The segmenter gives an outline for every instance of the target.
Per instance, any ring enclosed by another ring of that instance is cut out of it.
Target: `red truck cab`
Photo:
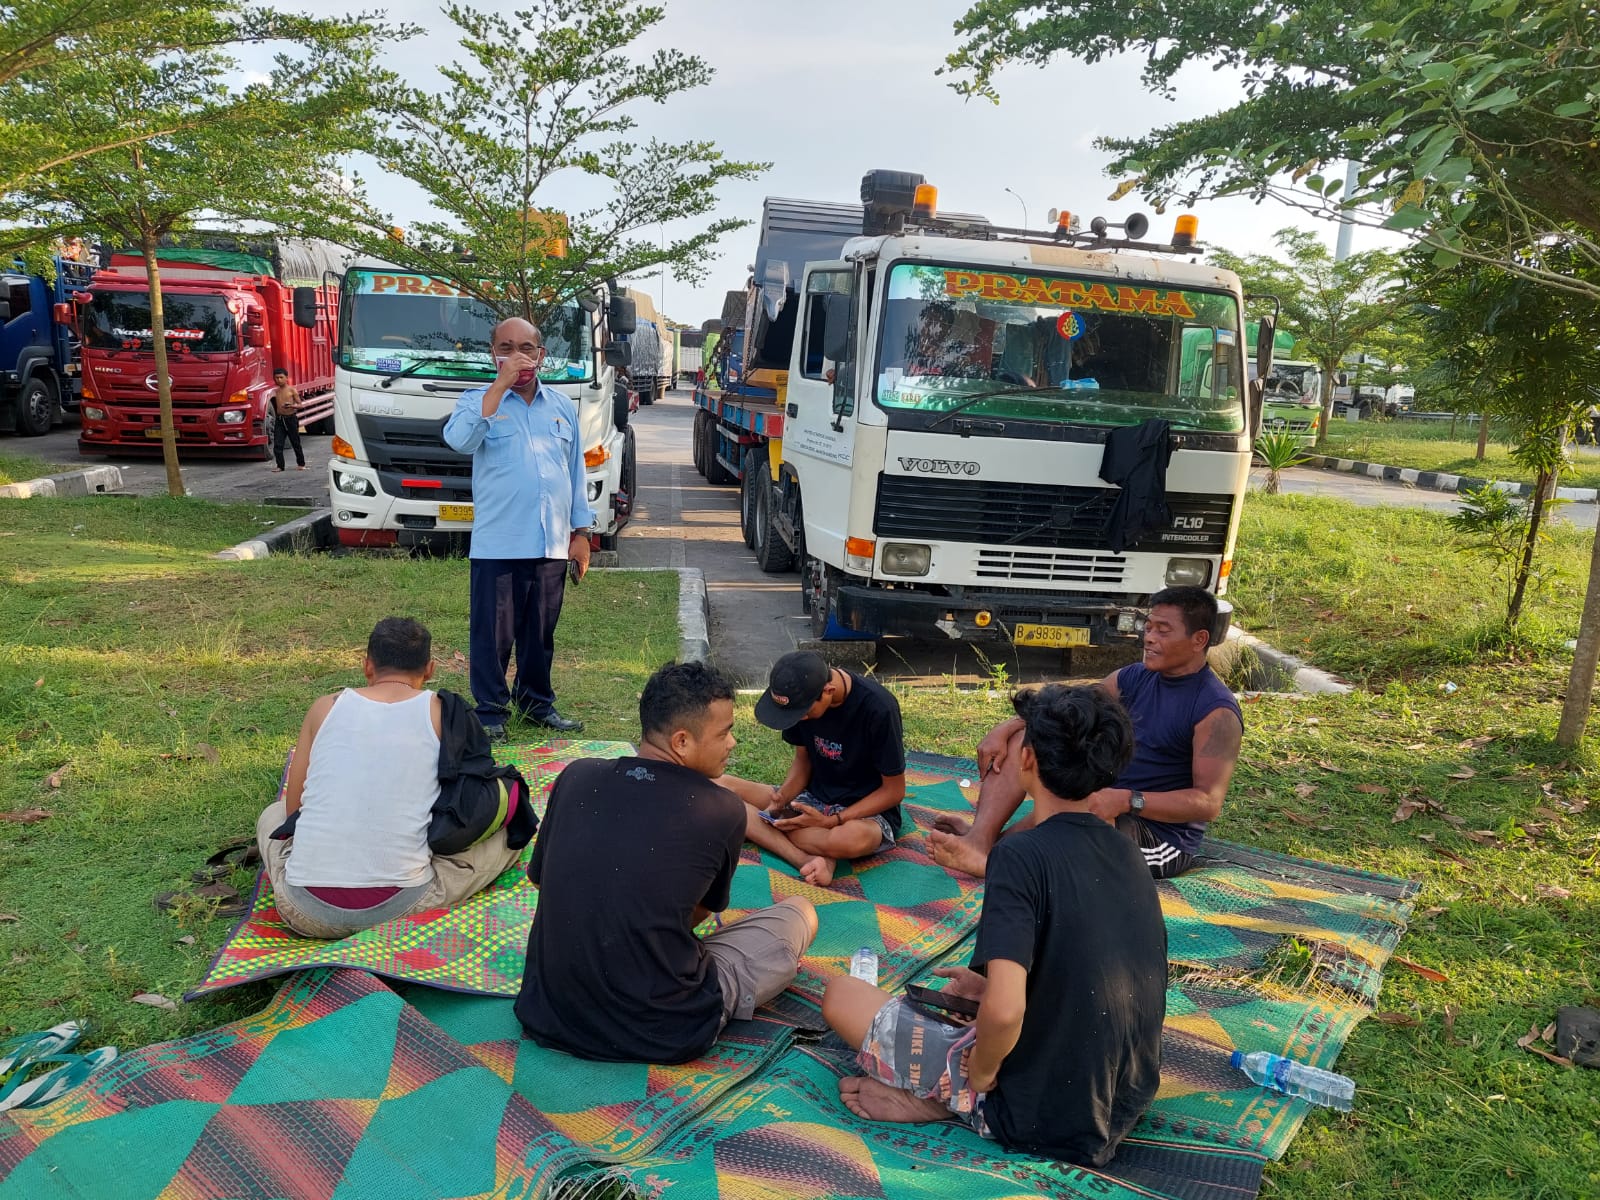
[[[285,368],[301,398],[297,419],[304,430],[331,419],[333,406],[332,358],[338,289],[332,284],[316,286],[316,319],[309,329],[295,323],[294,287],[271,260],[249,254],[163,249],[160,260],[166,346],[175,426],[179,451],[270,457],[273,417],[270,401],[274,369]],[[151,332],[150,301],[142,255],[117,254],[74,299],[75,318],[82,341],[83,387],[79,448],[82,455],[160,452],[160,411]]]

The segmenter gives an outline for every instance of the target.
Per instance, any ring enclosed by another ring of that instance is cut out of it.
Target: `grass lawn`
[[[221,842],[253,831],[256,814],[273,797],[284,756],[313,697],[360,680],[360,660],[371,625],[385,614],[415,615],[431,626],[440,684],[464,693],[468,581],[465,561],[411,561],[399,556],[279,557],[248,563],[217,563],[209,554],[296,514],[287,510],[188,501],[87,498],[0,502],[0,812],[44,809],[51,815],[34,823],[0,823],[0,1037],[79,1016],[94,1021],[94,1038],[128,1048],[206,1028],[260,1009],[273,988],[264,985],[169,1012],[129,1002],[141,991],[176,997],[197,982],[231,924],[202,906],[173,917],[151,907],[155,894],[192,887],[189,876]],[[671,574],[597,573],[568,593],[555,669],[563,710],[586,721],[590,737],[633,738],[637,693],[651,670],[677,653],[677,576]]]
[[[1600,1001],[1600,825],[1585,807],[1593,776],[1559,761],[1551,743],[1567,661],[1560,655],[1472,659],[1464,628],[1493,618],[1492,595],[1471,563],[1457,558],[1436,519],[1296,497],[1252,498],[1246,508],[1234,597],[1247,627],[1366,683],[1350,697],[1264,698],[1247,705],[1245,751],[1218,835],[1287,852],[1414,877],[1425,883],[1401,956],[1447,976],[1438,982],[1391,963],[1378,1008],[1388,1016],[1359,1026],[1340,1063],[1359,1085],[1356,1112],[1315,1114],[1283,1162],[1269,1167],[1263,1195],[1325,1200],[1348,1197],[1573,1197],[1600,1194],[1600,1072],[1561,1068],[1516,1047],[1516,1039],[1564,1005]],[[127,1003],[140,990],[176,995],[196,979],[228,924],[196,912],[177,922],[150,909],[152,894],[178,886],[217,842],[249,827],[271,787],[309,697],[351,679],[367,627],[387,610],[410,611],[433,625],[446,686],[463,686],[452,655],[465,639],[465,573],[460,563],[321,558],[224,565],[203,556],[254,528],[260,510],[104,500],[0,506],[0,737],[0,809],[50,808],[50,820],[0,828],[0,930],[0,1033],[88,1014],[101,1038],[129,1046],[196,1030],[261,1007],[267,985],[167,1013]],[[563,699],[598,737],[632,738],[634,694],[650,668],[673,653],[674,578],[620,574],[590,581],[569,600],[559,667]],[[900,693],[908,746],[961,755],[1010,707],[1003,698],[933,687]],[[757,728],[742,697],[734,771],[774,779],[789,757],[777,735]],[[1580,569],[1535,606],[1550,639],[1567,636]],[[1392,820],[1400,800],[1434,801],[1405,820]],[[1551,549],[1565,563],[1581,548],[1576,537]]]
[[[1314,453],[1380,464],[1489,479],[1534,482],[1534,473],[1513,461],[1501,430],[1492,427],[1484,461],[1477,461],[1476,428],[1463,421],[1458,423],[1456,437],[1451,438],[1449,422],[1432,423],[1395,421],[1349,423],[1335,419],[1330,426],[1325,445]],[[1575,454],[1560,480],[1560,487],[1600,487],[1600,457]]]
[[[28,454],[12,451],[11,447],[17,444],[13,441],[0,451],[0,486],[58,473],[69,468]]]

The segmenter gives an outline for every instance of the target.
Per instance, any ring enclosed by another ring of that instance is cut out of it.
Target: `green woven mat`
[[[359,968],[394,979],[485,995],[514,995],[520,986],[528,933],[537,893],[523,878],[531,845],[516,865],[475,896],[451,908],[426,910],[390,920],[340,940],[302,938],[281,921],[266,871],[260,872],[251,906],[212,961],[203,980],[184,997],[190,1000],[229,987],[294,971],[327,966]],[[541,812],[551,784],[564,766],[578,758],[618,758],[634,752],[627,742],[556,741],[499,749],[497,759],[516,764],[528,782],[536,808]]]

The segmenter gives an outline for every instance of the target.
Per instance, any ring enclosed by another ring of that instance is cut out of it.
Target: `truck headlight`
[[[885,543],[882,550],[881,569],[884,574],[905,577],[918,577],[928,574],[931,564],[931,547],[925,544]]]
[[[85,405],[81,407],[81,414],[83,418],[90,420],[98,421],[106,419],[107,413],[104,409],[97,407]]]
[[[370,481],[357,475],[342,471],[334,471],[334,480],[336,489],[344,493],[362,496],[370,496],[375,495],[375,489]]]
[[[221,413],[219,417],[220,422],[224,424],[243,424],[246,419],[246,414],[244,410],[238,409],[226,410]]]
[[[1208,559],[1198,558],[1172,558],[1168,561],[1165,577],[1165,583],[1167,587],[1182,586],[1206,587],[1210,582],[1212,566]]]

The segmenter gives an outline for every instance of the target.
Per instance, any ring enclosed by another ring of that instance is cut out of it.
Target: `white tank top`
[[[434,876],[426,834],[432,808],[440,793],[438,774],[439,740],[431,721],[432,692],[426,690],[410,700],[384,704],[346,688],[336,700],[313,740],[300,813],[285,871],[286,882],[302,887],[409,887],[428,882]]]

